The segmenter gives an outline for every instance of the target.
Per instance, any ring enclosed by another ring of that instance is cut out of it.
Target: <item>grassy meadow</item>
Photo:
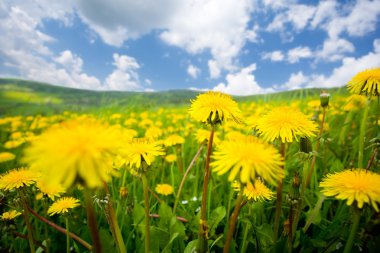
[[[208,125],[195,119],[189,111],[200,93],[191,91],[173,91],[146,93],[85,91],[14,79],[0,79],[0,252],[261,252],[376,252],[380,247],[380,216],[375,202],[380,203],[379,190],[372,195],[336,198],[322,192],[321,182],[330,175],[353,169],[379,173],[379,106],[377,98],[351,94],[346,87],[329,89],[328,105],[321,106],[320,89],[307,89],[271,94],[242,97],[232,97],[241,112],[238,120],[228,120],[228,114],[209,116]],[[283,118],[297,110],[316,127],[308,137],[294,131],[287,134],[294,137],[283,142],[280,138],[265,138],[266,129],[259,125],[274,108],[281,108]],[[262,150],[255,151],[260,145],[275,152],[282,176],[260,172],[272,158],[256,155]],[[218,173],[217,166],[227,166],[233,156],[223,164],[223,155],[233,144],[237,147],[234,154],[242,159],[231,166],[239,170],[237,176],[231,176],[232,172]],[[243,150],[257,159],[241,155],[237,150],[252,141],[254,150]],[[256,166],[256,174],[242,176],[243,166]],[[62,127],[80,130],[80,134],[66,135],[58,130]],[[209,185],[204,186],[206,164],[210,166]],[[363,189],[379,181],[377,177],[374,181],[361,182]],[[52,206],[65,197],[69,206]],[[95,126],[87,130],[85,125],[93,122]],[[61,142],[54,143],[55,133]],[[88,139],[91,133],[96,141]],[[55,183],[45,187],[50,181]]]

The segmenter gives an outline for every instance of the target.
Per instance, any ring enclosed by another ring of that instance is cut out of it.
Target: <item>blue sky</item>
[[[380,66],[380,1],[360,0],[356,1],[236,0],[111,0],[107,1],[99,0],[54,1],[44,0],[2,0],[0,4],[0,76],[30,79],[75,88],[100,90],[158,91],[172,89],[217,90],[235,95],[247,95],[310,87],[332,87],[345,85],[355,73],[365,69]]]

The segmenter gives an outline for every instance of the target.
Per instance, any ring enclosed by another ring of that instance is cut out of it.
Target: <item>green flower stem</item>
[[[278,234],[280,221],[281,216],[282,200],[282,195],[283,183],[283,179],[279,180],[277,188],[276,201],[275,221],[274,222],[274,243],[276,243],[278,238]],[[280,151],[285,163],[285,143],[281,142]],[[285,170],[284,164],[282,167],[283,170]]]
[[[183,177],[179,186],[177,194],[175,199],[175,203],[173,209],[173,214],[175,214],[179,201],[181,192],[182,192],[183,187],[189,173],[191,169],[194,165],[200,154],[204,146],[204,143],[202,143],[199,148],[197,152],[187,169]]]
[[[70,240],[69,225],[68,217],[66,215],[65,219],[66,229],[66,252],[69,253],[70,253]]]
[[[358,160],[358,168],[364,168],[363,165],[364,146],[364,140],[366,131],[368,111],[369,111],[369,101],[367,101],[367,103],[365,105],[364,110],[361,121],[360,126],[359,141]]]
[[[324,126],[325,119],[326,113],[326,109],[327,108],[323,107],[323,111],[322,120],[320,124],[320,129],[317,140],[313,157],[312,162],[310,166],[309,173],[306,181],[305,188],[306,188],[309,186],[313,173],[316,161],[317,155],[320,145],[322,135]]]
[[[183,174],[183,167],[182,150],[182,146],[179,144],[178,146],[177,144],[175,148],[176,152],[176,158],[177,158],[176,160],[178,168],[180,173]]]
[[[145,252],[148,253],[150,252],[150,218],[149,203],[149,199],[148,182],[145,173],[142,173],[141,177],[143,186],[144,197],[144,201],[145,219]]]
[[[19,191],[21,200],[23,207],[23,214],[22,212],[27,228],[27,232],[29,244],[30,249],[31,253],[34,253],[35,251],[34,241],[33,236],[33,229],[29,220],[28,210],[28,206],[26,200],[25,194],[24,194],[23,190],[21,190]]]
[[[224,245],[223,253],[227,253],[230,252],[231,243],[232,241],[233,235],[235,231],[236,223],[238,216],[243,205],[242,202],[243,197],[242,194],[242,188],[239,192],[237,200],[236,199],[234,210],[229,220],[229,227],[225,244]]]
[[[348,130],[351,125],[352,119],[353,121],[354,111],[349,111],[349,112],[345,120],[342,128],[340,132],[339,139],[339,144],[345,144],[346,140],[346,135]]]
[[[87,213],[87,220],[91,235],[92,238],[94,251],[97,253],[101,253],[102,252],[101,243],[98,230],[96,216],[94,208],[92,202],[91,197],[91,193],[89,189],[85,189],[84,192],[84,196],[86,205]]]
[[[359,209],[356,207],[354,207],[353,220],[353,224],[352,224],[350,233],[344,249],[344,253],[349,253],[351,252],[354,241],[359,225],[360,218],[361,214],[360,209]]]
[[[295,207],[294,213],[294,217],[292,227],[292,237],[294,238],[295,233],[297,229],[300,216],[301,210],[303,204],[305,191],[306,189],[306,185],[304,182],[306,181],[307,173],[309,166],[309,161],[307,160],[306,159],[303,163],[303,168],[302,181],[300,195],[299,200]]]
[[[115,239],[115,241],[120,253],[126,253],[127,251],[123,239],[120,228],[117,221],[115,214],[115,211],[113,207],[112,201],[107,183],[103,182],[106,193],[109,197],[109,199],[106,208],[108,209],[107,211],[109,215],[111,230],[113,232]]]
[[[198,239],[198,244],[197,248],[200,253],[208,252],[208,243],[207,239],[208,235],[207,217],[207,209],[206,211],[207,201],[208,186],[210,175],[210,159],[212,151],[213,139],[214,135],[215,127],[214,125],[211,125],[211,130],[209,139],[208,144],[206,160],[204,175],[203,189],[202,192],[201,213],[199,230]]]
[[[43,217],[37,213],[32,209],[28,206],[27,207],[28,211],[34,216],[38,219],[51,227],[64,234],[66,234],[66,229],[63,228],[59,226],[54,223]],[[92,250],[92,246],[81,238],[71,232],[69,232],[69,236],[75,240],[86,248],[91,251]]]

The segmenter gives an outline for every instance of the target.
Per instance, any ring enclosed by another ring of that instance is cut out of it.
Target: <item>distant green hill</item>
[[[176,106],[190,104],[190,100],[196,97],[199,92],[188,90],[177,90],[157,92],[136,92],[114,91],[95,91],[74,89],[43,83],[25,80],[6,78],[0,78],[0,115],[17,115],[46,114],[59,113],[66,110],[70,111],[85,112],[102,110],[109,111],[125,112],[129,110],[144,110],[161,106]],[[311,97],[317,97],[321,89],[303,89],[278,93],[240,97],[234,97],[239,101],[262,101],[267,102],[271,101],[290,100]],[[329,92],[342,93],[347,93],[345,88],[332,88]]]

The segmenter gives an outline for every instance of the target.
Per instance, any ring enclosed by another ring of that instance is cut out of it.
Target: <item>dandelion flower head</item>
[[[49,208],[47,212],[51,216],[55,214],[61,214],[69,212],[69,209],[72,209],[80,205],[80,203],[78,199],[71,197],[63,197],[54,202]]]
[[[186,140],[182,137],[176,134],[175,134],[168,136],[164,141],[164,145],[167,147],[174,146],[178,144],[183,144],[185,141]]]
[[[20,215],[22,214],[16,210],[10,210],[12,211],[5,212],[1,215],[1,219],[6,221],[7,219],[7,221],[12,220],[19,216]]]
[[[198,95],[195,100],[192,100],[191,108],[189,110],[190,116],[197,121],[200,121],[209,124],[214,124],[221,123],[225,120],[232,120],[236,122],[240,122],[241,112],[237,104],[229,95],[218,92],[211,91]]]
[[[321,192],[326,196],[332,196],[340,200],[347,200],[347,205],[352,205],[356,201],[358,208],[362,208],[364,203],[371,204],[374,209],[379,213],[378,203],[380,203],[380,175],[370,171],[366,171],[362,169],[354,169],[352,170],[346,170],[333,174],[329,174],[321,181],[320,186],[322,188]]]
[[[61,195],[61,194],[65,193],[65,188],[60,185],[61,184],[53,185],[49,184],[45,184],[44,181],[38,180],[36,185],[38,189],[39,189],[41,193],[47,196],[52,200],[53,200],[57,197],[60,197]]]
[[[380,94],[380,68],[375,68],[371,69],[368,69],[358,73],[348,82],[347,86],[351,93],[357,94],[360,95],[365,95],[370,97],[373,96],[379,96]]]
[[[0,163],[9,161],[14,160],[16,156],[12,153],[8,152],[1,152],[0,155]]]
[[[121,152],[125,159],[126,163],[131,168],[133,167],[138,169],[141,167],[143,160],[149,166],[152,164],[156,156],[164,155],[162,147],[156,142],[147,139],[141,138],[136,138],[125,144],[121,150]]]
[[[270,200],[273,198],[274,194],[261,180],[255,180],[254,183],[248,183],[245,187],[243,193],[243,195],[247,197],[250,200],[259,201]]]
[[[90,188],[102,185],[103,182],[109,180],[111,176],[109,172],[111,162],[120,145],[120,140],[117,129],[91,119],[88,119],[80,121],[74,120],[55,126],[43,133],[36,139],[31,144],[25,151],[24,161],[30,164],[31,169],[42,172],[44,183],[52,185],[62,184],[63,187],[68,188],[78,179]]]
[[[211,164],[213,171],[220,175],[230,172],[228,179],[229,181],[233,181],[234,179],[238,178],[241,183],[246,184],[253,181],[256,177],[260,176],[266,181],[271,184],[276,185],[279,180],[284,177],[284,172],[281,167],[283,164],[283,160],[277,149],[253,136],[248,136],[244,139],[240,139],[225,141],[220,143],[213,155],[213,161]]]
[[[317,129],[316,123],[308,119],[306,115],[299,111],[294,108],[288,107],[277,107],[267,114],[260,119],[257,126],[258,132],[262,135],[264,139],[271,142],[278,138],[282,142],[293,142],[293,139],[297,141],[299,137],[309,137],[314,136]]]
[[[19,188],[24,186],[28,186],[35,183],[38,178],[38,175],[34,172],[26,168],[18,168],[20,169],[15,169],[11,170],[0,176],[0,189],[9,190],[11,190]]]
[[[171,185],[167,184],[157,184],[156,188],[155,186],[155,191],[160,194],[163,195],[168,196],[166,195],[171,195],[173,192],[173,187]]]

